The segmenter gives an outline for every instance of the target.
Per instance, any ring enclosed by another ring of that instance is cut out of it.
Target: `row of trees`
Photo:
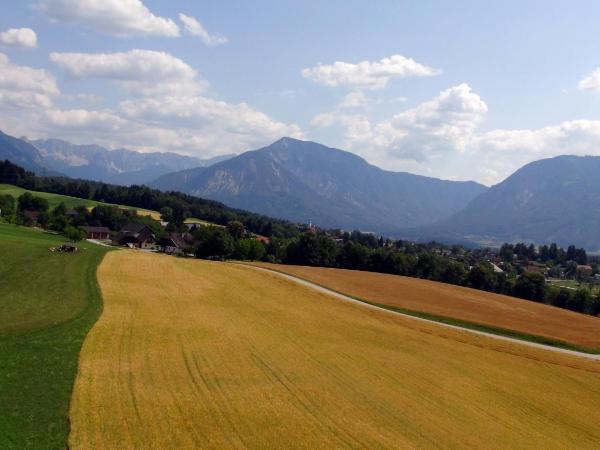
[[[470,266],[464,262],[439,255],[429,245],[404,243],[400,246],[382,242],[370,235],[353,232],[335,240],[325,233],[305,232],[296,237],[288,239],[274,238],[267,244],[248,238],[253,252],[241,252],[236,250],[244,239],[237,239],[229,228],[208,227],[199,229],[195,235],[201,244],[196,251],[196,257],[248,259],[261,259],[269,262],[360,270],[416,277],[508,295],[595,315],[600,314],[600,295],[594,295],[587,287],[577,290],[561,289],[547,285],[543,274],[525,272],[521,274],[497,272],[489,262],[481,260]]]
[[[579,264],[587,264],[588,258],[586,251],[582,248],[578,248],[572,245],[568,247],[566,251],[555,243],[548,245],[542,245],[537,248],[532,244],[519,243],[515,244],[510,244],[506,243],[502,245],[499,253],[500,257],[506,262],[512,262],[515,258],[519,260],[538,261],[543,263],[550,262],[558,264],[565,264],[569,261],[574,261]]]

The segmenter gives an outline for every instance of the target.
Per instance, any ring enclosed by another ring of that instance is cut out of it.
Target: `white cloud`
[[[587,90],[591,91],[600,92],[600,68],[598,68],[582,79],[578,84],[578,90]]]
[[[535,129],[498,129],[485,132],[477,131],[487,112],[486,103],[464,83],[445,90],[433,99],[395,115],[391,119],[371,124],[367,116],[360,114],[350,114],[342,110],[316,115],[311,122],[312,127],[338,127],[343,138],[343,145],[376,165],[393,170],[407,170],[417,173],[449,179],[473,179],[488,184],[499,182],[524,165],[537,160],[566,154],[579,155],[600,155],[600,120],[575,120]]]
[[[311,125],[321,127],[337,125],[342,127],[346,146],[372,161],[386,165],[395,160],[405,161],[410,160],[422,163],[445,154],[464,152],[477,127],[483,120],[487,111],[487,106],[477,94],[473,93],[466,83],[442,91],[438,96],[431,100],[393,116],[391,119],[371,125],[367,117],[359,114],[347,114],[339,111],[317,115],[312,121]]]
[[[329,66],[320,64],[312,68],[306,68],[302,70],[302,76],[319,84],[332,87],[341,86],[359,87],[373,89],[385,88],[391,79],[421,76],[433,76],[439,74],[439,70],[421,64],[412,59],[397,54],[377,61],[363,61],[356,64],[338,61]]]
[[[27,28],[13,28],[0,33],[0,45],[10,47],[33,48],[37,47],[37,36],[34,30]]]
[[[174,151],[201,156],[213,156],[255,148],[269,143],[283,136],[303,137],[298,125],[279,122],[244,103],[232,104],[203,94],[206,84],[192,67],[167,53],[142,50],[134,50],[129,52],[108,54],[54,53],[49,57],[70,76],[76,79],[95,78],[125,89],[127,99],[111,105],[99,110],[65,107],[64,102],[90,99],[89,95],[70,94],[60,97],[54,78],[44,71],[12,65],[6,56],[0,54],[0,110],[8,103],[21,103],[21,108],[16,108],[9,114],[0,114],[4,128],[16,135],[34,135],[38,137],[60,137],[78,143],[95,143],[109,147],[127,147],[143,151]],[[50,98],[56,97],[64,103],[60,106],[54,105]],[[34,103],[37,107],[23,108],[23,102]]]
[[[53,20],[80,24],[102,33],[119,37],[142,36],[156,36],[177,37],[181,34],[179,28],[173,20],[155,15],[139,0],[40,0],[37,4],[38,9],[42,11]]]
[[[213,34],[209,33],[198,20],[191,16],[188,16],[180,12],[179,17],[180,21],[182,22],[187,33],[193,36],[199,37],[204,44],[208,46],[216,46],[224,44],[228,42],[228,39],[226,37]]]
[[[338,109],[347,109],[362,108],[368,106],[369,100],[362,91],[352,91],[346,95],[338,105]]]
[[[135,49],[127,52],[109,53],[50,53],[50,60],[59,66],[69,75],[74,78],[92,78],[112,80],[118,82],[136,95],[156,95],[160,93],[179,91],[183,93],[193,94],[206,89],[207,83],[199,78],[197,72],[185,62],[165,52]]]
[[[464,83],[442,91],[436,98],[394,116],[389,122],[380,124],[379,129],[389,137],[388,151],[398,155],[412,155],[414,159],[424,159],[441,152],[464,151],[473,134],[478,126],[483,120],[487,112],[487,104]]]
[[[13,64],[5,54],[0,53],[0,108],[15,107],[29,108],[44,107],[48,107],[52,105],[52,98],[60,94],[54,77],[44,70]]]

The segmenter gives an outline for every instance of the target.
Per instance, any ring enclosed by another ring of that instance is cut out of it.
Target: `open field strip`
[[[562,348],[501,335],[472,329],[462,326],[454,325],[430,319],[420,317],[397,311],[375,304],[366,302],[343,294],[307,280],[272,269],[251,264],[246,266],[259,270],[271,272],[292,281],[340,299],[354,303],[368,308],[380,310],[385,313],[399,315],[420,321],[434,324],[448,328],[457,330],[461,330],[495,339],[502,340],[540,349],[557,352],[579,357],[600,361],[600,354],[593,354]]]
[[[339,269],[260,263],[253,263],[253,265],[290,275],[372,304],[411,314],[416,313],[424,318],[441,321],[445,318],[453,319],[446,322],[459,326],[522,339],[596,353],[600,352],[600,318],[517,298],[432,281],[394,275]]]
[[[104,312],[84,342],[70,413],[72,430],[69,441],[71,449],[134,448],[379,448],[449,447],[506,448],[597,448],[600,442],[600,363],[441,327],[339,300],[273,274],[238,265],[176,258],[133,251],[109,252],[97,272],[104,300]]]
[[[24,193],[28,192],[36,196],[44,198],[48,201],[50,209],[54,208],[62,202],[69,208],[75,208],[79,206],[84,206],[90,209],[98,205],[111,206],[115,206],[123,209],[136,210],[137,215],[142,216],[149,216],[155,220],[161,220],[160,212],[146,209],[127,206],[100,202],[95,200],[85,199],[57,194],[28,190],[17,186],[6,184],[0,184],[0,195],[7,194],[17,198]],[[184,223],[194,223],[204,225],[213,225],[212,223],[196,218],[187,218]]]
[[[57,246],[66,241],[62,237],[27,228],[0,223],[0,449],[65,449],[69,432],[68,414],[71,395],[77,369],[79,351],[86,334],[100,314],[102,305],[96,278],[96,269],[107,250],[89,243],[77,244],[84,249],[74,254],[51,253],[47,248]]]

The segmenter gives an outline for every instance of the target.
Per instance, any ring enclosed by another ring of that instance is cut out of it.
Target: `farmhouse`
[[[146,225],[134,223],[129,223],[123,227],[115,236],[113,239],[113,243],[117,245],[135,247],[143,249],[157,249],[157,244],[156,237],[151,229]]]
[[[545,264],[533,261],[526,264],[528,265],[522,268],[526,271],[524,272],[545,274],[545,273],[547,269]]]
[[[107,227],[82,226],[82,228],[86,233],[86,237],[89,239],[94,239],[105,240],[109,239],[110,231]]]
[[[577,265],[577,273],[578,277],[591,277],[593,272],[593,268],[589,265]]]
[[[184,254],[185,248],[189,246],[181,234],[177,233],[171,233],[170,235],[159,240],[159,245],[162,251],[166,253],[180,255]]]

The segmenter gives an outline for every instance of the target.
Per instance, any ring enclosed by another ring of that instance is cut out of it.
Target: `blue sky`
[[[205,2],[141,0],[36,0],[17,2],[3,0],[0,9],[0,130],[30,137],[57,137],[80,143],[97,143],[111,148],[126,147],[143,151],[172,151],[205,157],[257,148],[286,135],[313,140],[356,153],[380,167],[451,179],[473,179],[489,184],[496,183],[527,162],[560,154],[600,154],[600,54],[597,49],[600,38],[600,2],[499,2],[303,1]]]

